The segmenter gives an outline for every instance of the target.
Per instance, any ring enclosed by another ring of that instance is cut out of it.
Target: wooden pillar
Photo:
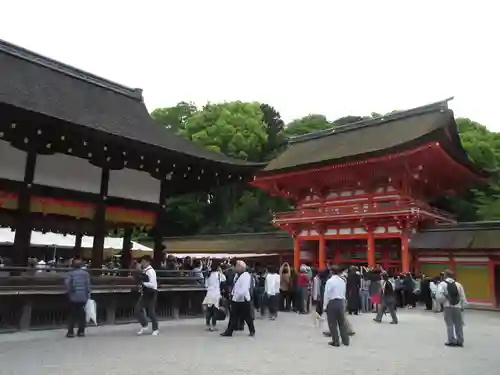
[[[294,244],[293,261],[293,265],[295,270],[298,271],[300,267],[301,258],[300,253],[300,238],[298,234],[294,235]]]
[[[106,236],[106,201],[108,192],[108,188],[110,172],[109,168],[103,167],[101,175],[101,183],[100,187],[99,200],[97,204],[93,220],[94,231],[94,235],[92,253],[92,268],[102,268],[104,251],[104,240]]]
[[[153,232],[154,242],[154,262],[153,266],[156,268],[160,268],[164,256],[163,252],[164,248],[163,243],[163,233],[166,220],[165,202],[167,197],[167,185],[168,181],[164,178],[161,182],[160,193],[158,203],[156,222],[155,227]]]
[[[325,268],[326,266],[326,243],[325,236],[324,232],[320,232],[319,238],[318,251],[318,269],[321,270]]]
[[[120,262],[120,268],[125,269],[129,269],[131,264],[132,258],[132,237],[133,229],[129,227],[124,230],[123,244],[122,247]]]
[[[75,257],[81,257],[82,253],[82,240],[83,236],[82,233],[78,233],[80,232],[76,233],[75,238],[74,253]]]
[[[401,234],[401,259],[402,273],[406,273],[410,272],[410,267],[409,246],[409,239],[408,232],[404,230],[403,230]]]
[[[373,268],[377,267],[376,266],[376,262],[375,249],[376,251],[375,244],[375,236],[373,231],[369,229],[367,237],[367,259],[368,267]]]
[[[13,263],[17,266],[27,266],[27,258],[30,245],[32,227],[30,211],[31,191],[35,172],[37,155],[36,151],[33,149],[28,152],[25,167],[25,171],[23,183],[19,191],[18,200],[18,207],[15,237],[13,247]]]

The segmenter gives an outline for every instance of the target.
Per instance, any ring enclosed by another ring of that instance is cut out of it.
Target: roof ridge
[[[136,88],[131,88],[106,79],[53,59],[0,39],[0,51],[25,60],[59,72],[65,74],[74,78],[79,79],[115,92],[140,101],[143,101],[142,89]]]
[[[236,239],[250,236],[254,237],[263,236],[268,236],[273,235],[277,237],[282,237],[291,238],[286,232],[280,231],[270,231],[268,232],[262,232],[240,233],[232,233],[210,234],[202,234],[182,236],[174,236],[164,237],[163,240],[168,242],[168,240],[179,240],[177,239],[195,240],[199,239],[201,240],[209,238],[218,238],[222,240],[230,237]]]
[[[403,111],[399,111],[375,118],[363,120],[315,132],[288,138],[290,144],[303,142],[324,137],[338,133],[355,130],[366,127],[380,125],[388,122],[410,117],[416,116],[438,110],[443,110],[448,109],[448,102],[454,99],[450,96],[449,98],[422,106]]]

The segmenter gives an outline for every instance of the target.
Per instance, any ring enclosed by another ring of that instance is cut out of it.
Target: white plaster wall
[[[138,201],[154,203],[158,203],[159,200],[161,181],[153,178],[149,173],[127,169],[122,170],[114,171],[110,171],[110,178],[108,188],[108,196],[113,197],[124,198]]]
[[[61,154],[56,154],[52,155],[37,155],[34,182],[36,184],[54,187],[58,187],[78,191],[98,194],[100,190],[101,173],[101,168],[94,166],[84,159]]]
[[[24,177],[27,154],[23,151],[17,149],[13,147],[7,142],[0,140],[0,178],[16,181],[23,181]]]

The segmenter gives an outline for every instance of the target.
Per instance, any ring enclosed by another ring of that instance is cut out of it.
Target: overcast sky
[[[455,100],[451,104],[457,116],[467,116],[488,126],[491,130],[500,131],[500,120],[498,115],[500,78],[500,24],[494,0],[457,1],[439,0],[401,1],[371,0],[361,1],[227,0],[69,1],[43,0],[14,0],[1,5],[0,38],[125,85],[143,88],[148,109],[174,105],[180,101],[192,101],[199,105],[211,102],[237,100],[266,102],[274,106],[286,121],[312,113],[322,113],[332,120],[347,115],[358,115],[410,108],[453,96]]]

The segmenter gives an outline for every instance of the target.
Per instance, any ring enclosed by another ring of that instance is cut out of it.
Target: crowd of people
[[[206,326],[208,331],[217,331],[217,323],[229,317],[227,327],[220,335],[228,337],[248,326],[250,336],[255,336],[256,330],[254,321],[257,313],[264,317],[267,313],[270,320],[276,320],[280,311],[294,311],[300,314],[311,313],[311,306],[315,306],[314,317],[317,324],[326,319],[329,329],[322,334],[331,338],[330,346],[350,345],[350,338],[355,332],[347,316],[363,313],[375,313],[373,321],[380,323],[387,312],[391,316],[391,324],[398,324],[397,308],[415,308],[418,301],[423,302],[428,310],[444,313],[448,338],[446,346],[462,347],[464,343],[463,328],[463,310],[466,304],[465,292],[461,284],[456,281],[451,271],[444,271],[439,278],[414,277],[410,273],[394,276],[379,267],[373,269],[352,266],[344,269],[331,263],[322,271],[306,265],[301,265],[297,273],[290,265],[285,263],[280,267],[256,265],[252,268],[242,261],[227,260],[216,263],[210,260],[192,260],[187,258],[182,261],[167,256],[161,268],[174,271],[188,272],[206,286],[206,294],[203,303],[206,313]],[[152,266],[152,259],[146,256],[136,263],[137,271],[135,275],[141,291],[136,308],[137,318],[141,326],[139,334],[147,333],[148,316],[152,323],[152,335],[159,335],[159,325],[155,314],[158,285],[156,270]],[[90,280],[82,262],[76,259],[72,262],[74,270],[68,273],[66,285],[72,309],[67,337],[74,337],[74,325],[78,326],[77,336],[84,336],[84,308],[91,294]]]

